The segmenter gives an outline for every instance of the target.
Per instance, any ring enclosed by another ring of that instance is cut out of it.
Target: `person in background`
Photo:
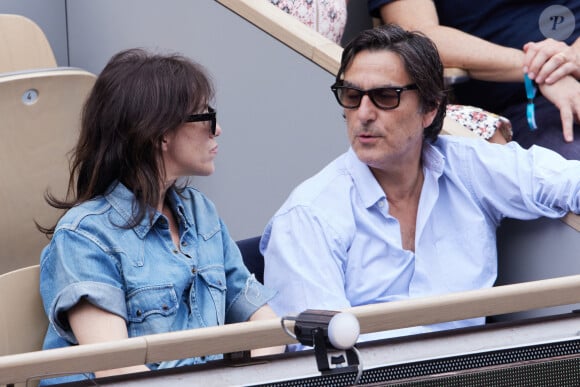
[[[422,31],[436,43],[445,67],[463,68],[471,78],[466,82],[457,84],[452,87],[458,104],[477,106],[508,118],[513,126],[513,139],[526,148],[536,144],[553,149],[569,159],[580,159],[580,83],[580,17],[580,0],[544,1],[492,0],[483,3],[457,0],[367,0],[370,13],[388,23],[396,23],[406,29]],[[524,73],[530,78],[526,86]]]
[[[188,176],[206,176],[214,173],[214,160],[218,152],[217,138],[222,133],[212,103],[214,93],[211,80],[200,65],[178,54],[158,54],[139,49],[131,49],[115,54],[100,74],[84,106],[80,136],[72,156],[68,195],[64,201],[47,194],[47,201],[52,207],[67,210],[55,226],[40,229],[52,238],[40,256],[40,291],[50,324],[44,342],[44,349],[117,340],[131,337],[276,317],[267,303],[275,293],[257,282],[244,265],[239,249],[230,236],[213,203],[203,194],[189,185]],[[76,375],[42,380],[43,385],[111,375],[201,363],[222,357],[217,354],[201,358],[192,358],[98,372],[93,375]],[[272,348],[271,352],[281,352],[284,348]]]
[[[294,316],[307,309],[340,310],[351,307],[491,287],[495,282],[497,271],[496,229],[503,218],[530,219],[541,217],[560,218],[569,211],[580,212],[580,161],[567,160],[554,151],[536,145],[526,150],[514,141],[501,145],[475,138],[439,135],[446,110],[446,88],[444,84],[443,66],[434,43],[422,33],[407,31],[396,25],[387,24],[360,33],[345,47],[332,91],[344,111],[350,148],[315,175],[299,185],[266,225],[260,244],[265,260],[264,283],[280,292],[269,304],[279,316]],[[484,317],[425,326],[418,326],[367,335],[364,340],[484,324]]]
[[[271,3],[287,13],[295,17],[303,23],[318,32],[324,36],[340,45],[347,19],[347,5],[349,0],[269,0]]]

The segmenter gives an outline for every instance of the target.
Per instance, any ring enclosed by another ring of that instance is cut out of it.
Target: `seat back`
[[[254,274],[257,280],[261,283],[263,283],[264,264],[264,258],[261,253],[259,249],[259,243],[262,236],[257,236],[246,239],[240,240],[236,242],[240,250],[245,264],[249,271]]]
[[[0,308],[3,312],[0,316],[0,356],[41,350],[48,323],[43,307],[39,289],[39,265],[34,265],[16,270],[0,275]]]
[[[47,189],[61,199],[66,193],[69,171],[67,155],[76,142],[83,103],[95,80],[96,76],[83,70],[71,68],[56,68],[52,70],[35,70],[24,72],[0,74],[0,192],[0,274],[38,263],[41,250],[48,242],[47,238],[36,229],[35,221],[44,226],[52,226],[61,213],[46,203],[43,196]]]
[[[21,15],[7,14],[0,14],[0,72],[10,72],[33,69],[44,68],[53,68],[57,66],[56,60],[52,49],[49,42],[41,28],[33,21]]]
[[[48,320],[44,311],[39,289],[39,265],[34,265],[0,275],[0,314],[0,356],[36,351],[41,350],[45,334],[48,327]],[[38,381],[32,381],[27,384],[17,384],[17,386],[36,386]]]

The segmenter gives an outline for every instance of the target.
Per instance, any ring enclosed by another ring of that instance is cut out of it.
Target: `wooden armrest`
[[[313,62],[333,75],[337,73],[342,52],[342,47],[301,22],[296,18],[286,13],[266,0],[215,0],[238,15]]]
[[[22,382],[30,378],[67,373],[78,373],[188,357],[241,351],[253,348],[274,346],[297,342],[283,331],[280,318],[272,319],[138,337],[113,342],[76,346],[0,357],[0,384]],[[485,289],[354,307],[349,309],[359,320],[362,333],[377,332],[386,330],[522,311],[545,307],[578,303],[580,299],[580,275],[563,277],[502,286]],[[287,328],[292,331],[295,322],[287,320]]]
[[[215,0],[238,15],[313,62],[333,75],[337,73],[340,66],[340,61],[343,48],[304,24],[294,17],[284,12],[267,1],[245,0]],[[447,68],[444,73],[446,84],[450,85],[468,80],[467,72],[458,68]]]
[[[463,69],[459,68],[444,68],[444,74],[445,84],[449,86],[455,84],[464,82],[469,79],[469,75],[467,71]]]
[[[569,213],[561,219],[562,221],[577,231],[580,231],[580,215],[578,215],[573,213]]]

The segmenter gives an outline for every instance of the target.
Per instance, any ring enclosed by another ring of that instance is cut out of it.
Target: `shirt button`
[[[192,268],[191,271],[191,273],[195,275],[196,273],[196,268]]]
[[[137,310],[136,313],[137,316],[141,316],[142,315],[142,311],[141,310]]]
[[[179,251],[176,249],[174,249],[173,252],[174,254],[178,254]]]
[[[181,244],[183,246],[187,246],[188,245],[187,241],[182,241]]]
[[[384,200],[382,200],[378,202],[378,206],[381,208],[382,208],[386,205],[385,204]]]
[[[169,308],[166,304],[163,304],[162,307],[163,310],[167,311]]]

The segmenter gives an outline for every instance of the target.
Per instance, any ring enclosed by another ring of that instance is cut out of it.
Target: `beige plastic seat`
[[[41,28],[33,21],[21,15],[7,14],[0,14],[0,72],[10,72],[33,69],[44,68],[52,68],[57,67],[55,56],[49,42]]]
[[[39,266],[35,265],[0,275],[0,331],[0,356],[41,350],[44,337],[48,325],[48,321],[43,308],[39,290]],[[37,385],[36,381],[27,385]]]
[[[0,261],[0,274],[20,268],[38,264],[41,250],[48,242],[47,238],[36,229],[35,220],[44,226],[51,226],[61,213],[45,203],[43,196],[48,187],[58,197],[63,198],[68,184],[68,153],[74,146],[79,128],[81,111],[84,101],[96,78],[94,74],[76,68],[56,68],[52,70],[35,70],[24,72],[0,74],[0,158]]]

